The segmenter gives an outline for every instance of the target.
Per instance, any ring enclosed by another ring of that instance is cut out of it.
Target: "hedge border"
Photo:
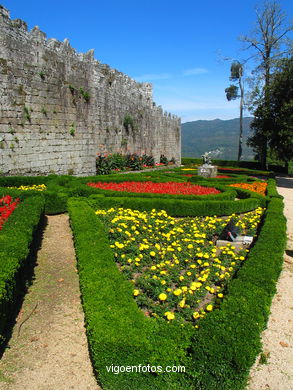
[[[249,371],[254,362],[257,355],[261,350],[260,334],[265,328],[270,310],[271,301],[276,291],[276,284],[282,267],[284,251],[286,246],[286,219],[283,215],[283,203],[281,199],[274,198],[269,201],[264,223],[257,240],[242,268],[238,272],[237,278],[232,280],[228,288],[228,294],[222,303],[220,310],[214,311],[203,321],[200,329],[193,339],[193,349],[192,370],[195,386],[199,389],[212,390],[216,388],[222,390],[245,389]]]
[[[260,206],[262,201],[258,198],[250,198],[231,202],[230,200],[216,201],[217,200],[206,201],[174,200],[173,199],[130,197],[132,198],[124,197],[106,197],[102,195],[89,195],[89,200],[94,207],[109,208],[113,206],[118,207],[131,208],[139,210],[146,210],[150,211],[155,208],[159,210],[163,209],[169,214],[175,217],[211,216],[216,215],[220,216],[250,211]],[[263,201],[265,202],[265,197]]]
[[[44,177],[0,177],[0,185],[17,186],[23,184],[39,184],[43,183],[47,185],[47,190],[43,192],[35,191],[26,191],[12,190],[5,187],[0,187],[0,195],[12,193],[19,197],[23,198],[28,196],[41,195],[45,197],[45,213],[50,215],[62,213],[67,211],[67,201],[70,197],[74,197],[78,196],[87,197],[94,194],[102,194],[110,198],[119,197],[147,198],[157,200],[180,200],[185,201],[187,200],[208,202],[213,200],[227,202],[222,204],[212,204],[211,210],[215,210],[215,212],[211,211],[210,215],[219,213],[223,209],[227,208],[227,213],[234,209],[227,205],[229,200],[235,199],[235,193],[240,199],[249,198],[259,198],[259,205],[265,205],[265,199],[259,195],[247,191],[246,195],[237,189],[227,186],[227,183],[220,181],[211,182],[203,180],[197,183],[204,186],[210,186],[219,189],[222,193],[215,195],[183,196],[179,195],[157,194],[141,194],[120,192],[101,190],[87,186],[85,183],[90,180],[109,181],[119,182],[135,178],[135,181],[145,181],[151,178],[146,178],[143,174],[121,175],[114,174],[104,177],[94,176],[90,178],[78,178],[66,175],[61,176],[51,175]],[[151,180],[155,182],[174,181],[187,182],[187,179],[182,180],[175,177],[169,177],[162,179],[162,172],[153,172]],[[242,207],[234,205],[235,212],[248,211],[250,206],[246,209],[243,202]],[[278,196],[272,181],[270,185],[276,196]],[[203,210],[207,210],[207,205],[203,205]],[[251,203],[246,202],[248,206]],[[195,215],[203,215],[198,213]]]
[[[282,213],[283,204],[281,199],[273,198],[269,200],[262,227],[257,241],[243,266],[228,287],[228,293],[220,308],[211,313],[202,322],[198,332],[188,332],[188,327],[184,327],[184,333],[170,324],[164,327],[159,321],[155,331],[151,320],[142,317],[134,303],[129,285],[116,268],[105,232],[86,200],[69,199],[69,210],[74,236],[79,267],[81,289],[87,325],[87,331],[95,369],[99,372],[100,381],[108,389],[175,389],[240,390],[244,389],[250,368],[261,349],[260,334],[264,328],[268,317],[270,303],[275,292],[277,280],[281,269],[286,240],[286,221]],[[114,364],[128,365],[171,361],[187,365],[188,375],[167,377],[157,376],[110,375],[105,369],[109,357],[100,356],[105,347],[111,353]],[[183,346],[191,350],[191,360],[184,360]],[[174,349],[173,342],[178,353],[177,360]],[[169,349],[165,349],[170,339]]]
[[[143,365],[164,366],[183,363],[187,364],[185,357],[185,349],[189,347],[190,335],[195,331],[189,326],[185,327],[185,331],[177,324],[170,324],[145,317],[132,298],[132,284],[118,270],[103,226],[88,203],[86,199],[71,198],[68,203],[68,207],[78,263],[80,286],[86,324],[87,333],[93,364],[97,374],[99,383],[106,389],[110,390],[114,389],[145,390],[151,389],[160,390],[167,388],[171,390],[178,390],[178,383],[185,389],[192,390],[189,380],[180,374],[167,374],[156,376],[148,374],[136,373],[117,375],[107,371],[106,366],[112,364],[126,366]]]
[[[261,170],[261,164],[255,161],[246,161],[224,160],[220,160],[216,159],[212,161],[216,165],[224,167],[237,167],[257,170]],[[182,157],[181,161],[182,165],[197,164],[202,164],[202,158]],[[268,168],[271,171],[283,173],[288,173],[285,166],[270,164],[269,163]]]
[[[5,336],[7,324],[10,320],[17,298],[23,287],[23,270],[25,267],[27,258],[30,251],[30,246],[43,214],[44,208],[44,197],[36,195],[24,197],[5,223],[0,233],[0,324],[0,347],[5,341]]]

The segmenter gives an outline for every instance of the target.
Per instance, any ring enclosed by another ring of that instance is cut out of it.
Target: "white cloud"
[[[187,69],[183,71],[183,76],[188,76],[204,74],[208,73],[208,70],[204,68],[196,67],[198,68]]]
[[[146,81],[144,82],[155,80],[169,79],[173,76],[169,73],[162,73],[158,74],[145,74],[140,76],[134,77],[135,80],[141,82]]]

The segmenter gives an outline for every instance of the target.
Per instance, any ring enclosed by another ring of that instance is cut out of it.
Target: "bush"
[[[233,167],[246,168],[256,170],[260,170],[261,168],[261,164],[255,161],[244,161],[222,160],[218,160],[216,159],[212,161],[214,165],[226,167]],[[181,161],[183,165],[197,164],[201,165],[202,163],[202,159],[200,158],[195,158],[183,157]],[[287,173],[286,168],[280,165],[268,165],[269,172],[270,171],[286,173]]]
[[[216,215],[220,216],[225,215],[229,215],[233,213],[239,213],[249,211],[256,208],[261,204],[257,198],[251,198],[232,202],[228,200],[219,201],[215,200],[207,201],[196,201],[177,199],[150,198],[132,197],[108,197],[101,195],[91,195],[89,198],[91,204],[96,208],[103,208],[120,207],[151,211],[152,209],[165,210],[170,215],[178,217],[191,216],[211,216]]]
[[[135,171],[142,170],[143,166],[143,158],[136,154],[127,154],[126,157],[126,167],[131,170]]]
[[[145,154],[142,157],[142,164],[147,166],[148,167],[154,167],[155,163],[155,161],[153,157],[154,156],[150,156]]]
[[[106,156],[99,155],[96,160],[96,171],[98,175],[107,175],[111,173],[112,167],[111,160]]]
[[[286,223],[283,213],[282,199],[272,199],[268,205],[264,223],[257,241],[243,266],[239,271],[236,279],[232,281],[228,288],[228,295],[222,304],[220,310],[212,312],[202,323],[199,331],[193,339],[192,365],[190,368],[194,381],[195,388],[201,388],[207,390],[219,389],[224,390],[244,389],[250,368],[253,364],[257,355],[261,349],[260,335],[265,327],[268,318],[271,301],[276,289],[276,283],[281,269],[286,241]]]
[[[160,158],[160,163],[166,165],[168,165],[168,160],[166,156],[165,155],[161,155]]]
[[[178,389],[178,383],[185,389],[192,389],[182,374],[164,374],[158,376],[150,374],[134,373],[127,373],[116,375],[106,369],[113,365],[131,366],[140,364],[145,366],[149,364],[162,366],[185,363],[185,350],[189,345],[190,334],[193,330],[189,327],[183,330],[179,325],[168,324],[164,321],[158,322],[144,316],[137,306],[132,297],[132,286],[117,269],[103,226],[85,200],[71,198],[68,206],[75,243],[83,304],[87,326],[87,333],[94,366],[101,384],[108,389],[126,389],[133,390],[162,389]]]
[[[230,284],[220,309],[213,311],[201,323],[197,332],[187,326],[179,327],[175,324],[168,324],[147,318],[138,309],[132,297],[131,285],[117,269],[104,228],[85,200],[69,199],[69,210],[75,242],[83,301],[90,347],[95,368],[102,385],[109,389],[186,389],[225,390],[244,389],[249,370],[261,348],[260,335],[267,321],[271,301],[281,267],[286,238],[286,224],[282,212],[282,199],[273,198],[269,203],[260,235],[244,264]],[[114,361],[116,365],[168,365],[179,364],[187,366],[186,374],[172,375],[127,374],[117,375],[107,371],[106,366],[110,366]],[[112,199],[98,195],[89,197],[94,208],[118,206],[142,209],[156,208],[157,203],[153,200],[149,203],[147,199]],[[233,202],[257,202],[256,197]],[[178,211],[175,207],[169,213]],[[197,202],[185,202],[191,204]]]
[[[36,196],[26,196],[20,203],[5,223],[0,233],[0,324],[0,346],[5,340],[5,330],[13,312],[14,306],[17,300],[17,296],[21,293],[24,285],[23,275],[30,249],[30,245],[33,239],[34,234],[37,229],[38,225],[44,209],[44,198],[40,195]]]

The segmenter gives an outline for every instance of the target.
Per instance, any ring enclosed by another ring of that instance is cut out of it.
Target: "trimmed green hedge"
[[[151,211],[153,209],[162,210],[166,210],[168,214],[178,217],[193,216],[210,216],[217,215],[219,216],[250,211],[258,207],[261,203],[258,198],[252,198],[235,201],[226,200],[220,201],[213,200],[209,201],[199,201],[164,199],[160,198],[156,199],[155,198],[115,197],[107,197],[100,195],[91,195],[89,199],[94,208],[103,208],[120,207]]]
[[[111,364],[125,366],[141,365],[164,366],[176,364],[187,364],[185,352],[189,345],[191,334],[195,331],[189,326],[183,329],[177,324],[170,324],[145,317],[138,308],[132,296],[132,284],[118,270],[103,226],[86,200],[71,198],[68,207],[75,243],[81,290],[89,343],[94,366],[101,384],[107,389],[131,390],[166,389],[175,390],[179,388],[186,389],[192,389],[185,377],[181,374],[166,374],[157,376],[148,374],[128,373],[117,375],[107,369]]]
[[[146,390],[153,389],[163,390],[167,389],[244,390],[249,370],[261,349],[260,334],[264,328],[268,317],[271,300],[275,292],[276,284],[281,268],[286,239],[286,221],[282,214],[283,206],[281,199],[273,198],[269,203],[265,216],[264,223],[257,241],[235,279],[230,282],[226,296],[220,308],[209,314],[201,323],[199,330],[195,331],[187,326],[181,327],[146,318],[136,305],[132,297],[132,286],[117,269],[104,228],[85,199],[69,199],[69,210],[77,254],[81,288],[89,342],[95,368],[102,385],[109,390],[138,389]],[[107,371],[106,366],[117,365],[145,365],[149,364],[161,366],[179,364],[187,366],[186,374],[154,375],[121,374],[117,375]],[[90,198],[104,202],[108,202],[109,198],[98,196]],[[138,208],[134,198],[130,207]]]
[[[221,209],[225,209],[228,201],[235,199],[236,192],[239,198],[258,197],[258,194],[253,194],[247,191],[245,196],[241,196],[241,192],[234,188],[228,187],[229,182],[224,182],[220,180],[211,179],[208,181],[202,178],[199,182],[197,177],[191,178],[190,182],[196,182],[201,185],[214,187],[220,190],[221,194],[211,195],[198,195],[200,196],[188,195],[152,194],[148,193],[139,194],[135,193],[127,193],[120,191],[110,191],[90,187],[86,185],[87,182],[92,181],[120,182],[125,180],[163,182],[170,181],[185,182],[190,180],[187,178],[180,178],[179,175],[173,177],[173,175],[166,177],[163,170],[159,172],[143,173],[136,174],[110,175],[100,177],[96,176],[85,178],[79,178],[64,175],[62,176],[51,175],[46,177],[0,177],[0,195],[12,193],[20,197],[32,196],[39,194],[45,197],[45,213],[50,215],[55,214],[62,213],[67,211],[67,198],[80,196],[85,197],[95,194],[102,194],[110,198],[119,197],[147,198],[157,200],[180,200],[185,201],[189,200],[198,201],[226,201],[222,206],[214,204],[209,215],[213,215],[213,209],[217,213],[222,213]],[[9,186],[32,185],[33,184],[46,184],[47,190],[42,192],[38,191],[27,191],[11,190],[6,187]],[[240,212],[250,210],[251,205],[247,207],[233,206],[227,206],[227,213],[235,207],[235,212]],[[266,201],[259,196],[259,204],[263,206]],[[249,180],[247,176],[239,175],[243,181]],[[236,174],[235,179],[230,182],[238,181]],[[204,215],[197,212],[197,215]],[[205,211],[207,206],[203,206]]]
[[[216,159],[212,161],[216,165],[226,167],[237,167],[251,169],[257,170],[261,170],[261,164],[255,161],[245,161],[225,160],[218,160]],[[202,165],[202,159],[200,158],[196,158],[184,157],[180,160],[183,165],[198,164]],[[279,165],[268,165],[268,168],[270,171],[287,173],[287,169],[283,166]]]
[[[271,178],[272,179],[268,179],[267,184],[268,184],[267,189],[267,196],[270,197],[274,197],[278,198],[283,199],[283,196],[278,193],[276,184],[276,180]]]
[[[213,200],[234,200],[236,196],[236,192],[234,189],[220,185],[213,185],[210,183],[204,183],[203,186],[216,188],[218,190],[222,192],[218,194],[200,195],[182,195],[180,194],[176,195],[171,194],[149,193],[140,193],[121,191],[108,190],[97,188],[92,187],[87,185],[83,186],[76,187],[75,191],[71,191],[72,196],[80,195],[78,196],[88,196],[90,194],[101,194],[108,197],[132,197],[151,198],[155,199],[160,198],[160,199],[187,200],[195,200],[199,201],[204,200],[204,201]],[[87,194],[88,195],[83,195],[83,193]],[[87,189],[90,188],[90,190]]]
[[[4,331],[9,320],[18,294],[22,287],[23,282],[21,274],[30,250],[30,246],[35,232],[37,228],[44,209],[44,198],[41,196],[25,196],[5,223],[0,233],[0,346],[4,340]]]
[[[272,298],[275,293],[277,280],[281,270],[286,242],[286,221],[283,215],[283,204],[281,199],[272,199],[269,203],[265,217],[265,221],[257,241],[243,266],[239,271],[237,277],[230,283],[227,296],[224,300],[220,309],[213,312],[202,321],[199,331],[193,338],[192,361],[190,368],[194,381],[195,388],[209,390],[227,390],[244,389],[245,387],[250,368],[253,364],[257,355],[261,350],[260,334],[265,328],[267,321]]]

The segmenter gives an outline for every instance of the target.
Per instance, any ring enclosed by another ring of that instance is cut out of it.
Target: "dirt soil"
[[[71,232],[67,214],[52,216],[48,216],[41,247],[37,256],[37,265],[35,269],[35,279],[26,295],[10,340],[0,363],[0,390],[100,390],[94,377],[89,356],[84,324],[84,317],[81,304],[78,277],[74,250]]]
[[[277,286],[277,293],[273,300],[271,308],[271,313],[266,330],[262,333],[263,352],[258,358],[250,373],[250,380],[248,390],[293,390],[293,178],[283,177],[277,178],[278,191],[284,198],[285,208],[284,212],[287,219],[287,235],[288,239],[283,268]]]

